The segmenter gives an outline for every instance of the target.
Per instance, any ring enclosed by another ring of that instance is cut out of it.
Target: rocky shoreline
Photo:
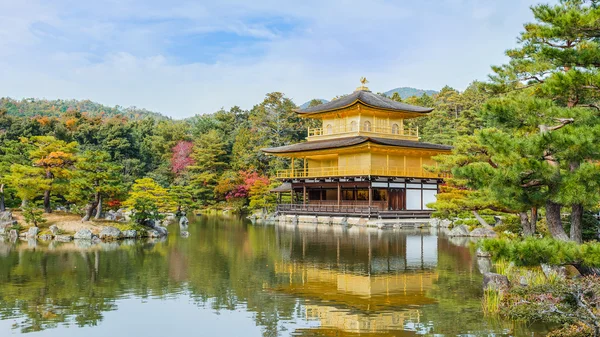
[[[86,241],[91,244],[103,242],[108,242],[129,239],[156,238],[165,238],[168,234],[167,225],[175,223],[176,219],[175,214],[168,214],[163,221],[148,221],[145,226],[137,226],[139,229],[132,229],[122,230],[111,225],[102,226],[100,231],[96,233],[86,227],[78,230],[73,234],[65,233],[56,225],[51,225],[48,229],[51,233],[41,233],[39,227],[30,227],[25,231],[19,231],[14,227],[18,226],[18,221],[15,219],[10,211],[0,212],[0,238],[7,238],[14,242],[18,239],[62,242],[81,241]],[[179,221],[181,232],[181,236],[188,237],[187,227],[189,222],[186,216],[182,216]],[[116,211],[115,214],[110,214],[111,218],[117,220]],[[127,217],[123,216],[120,218],[124,219]]]

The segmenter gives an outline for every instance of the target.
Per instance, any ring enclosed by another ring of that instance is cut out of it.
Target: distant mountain
[[[432,90],[428,90],[418,89],[410,87],[400,87],[388,91],[384,93],[387,97],[391,97],[395,92],[398,92],[402,99],[405,99],[409,97],[414,96],[420,97],[424,94],[426,94],[430,96],[438,93],[438,91]]]
[[[308,101],[299,106],[300,109],[304,109],[307,108],[312,100],[310,101]],[[319,100],[323,103],[325,103],[329,102],[328,100],[324,99],[316,99]]]
[[[119,116],[123,116],[129,119],[143,119],[148,117],[161,120],[170,118],[157,112],[150,111],[142,108],[132,107],[125,108],[120,106],[110,107],[88,100],[66,100],[60,99],[54,100],[27,98],[28,99],[17,100],[4,97],[0,99],[0,109],[6,109],[9,115],[25,117],[44,116],[53,117],[57,117],[69,111],[77,111],[92,116],[101,116],[106,117]]]

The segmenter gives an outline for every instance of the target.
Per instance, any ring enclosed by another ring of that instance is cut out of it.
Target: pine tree
[[[74,166],[75,170],[70,181],[70,189],[67,197],[70,201],[86,203],[85,214],[82,221],[89,221],[95,209],[99,215],[101,208],[102,199],[117,194],[124,189],[120,175],[122,171],[122,166],[110,161],[110,153],[103,151],[94,151],[88,150],[81,154]]]
[[[194,197],[197,202],[202,205],[210,204],[214,202],[214,190],[217,184],[219,176],[228,165],[226,155],[226,144],[221,135],[216,130],[212,130],[202,135],[201,135],[194,145],[193,151],[191,157],[195,164],[188,166],[190,184],[194,190]]]
[[[538,5],[531,7],[536,22],[525,24],[525,30],[520,37],[520,46],[505,53],[510,57],[510,63],[492,68],[496,72],[491,78],[495,84],[491,88],[498,94],[517,90],[526,91],[532,96],[550,100],[554,103],[545,110],[531,111],[524,124],[517,125],[518,128],[537,129],[542,136],[539,140],[544,147],[542,157],[551,171],[543,183],[549,191],[546,206],[547,222],[550,230],[557,239],[570,239],[581,243],[581,224],[584,206],[597,203],[597,191],[584,185],[598,174],[588,163],[600,159],[600,154],[595,149],[593,135],[598,134],[600,106],[596,105],[600,97],[600,43],[597,38],[600,28],[600,11],[595,0],[562,0],[556,5]],[[571,231],[570,236],[564,232],[560,216],[563,205],[571,208]],[[513,125],[520,121],[509,121],[498,113],[495,117],[498,124]],[[554,106],[567,108],[557,112]]]

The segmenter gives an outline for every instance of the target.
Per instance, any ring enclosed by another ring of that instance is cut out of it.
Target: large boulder
[[[117,213],[113,210],[109,210],[105,215],[105,220],[114,221],[118,220],[117,219]]]
[[[122,232],[122,237],[128,239],[133,239],[137,237],[137,231],[135,230],[126,230]]]
[[[189,221],[187,217],[186,216],[182,216],[179,221],[180,226],[183,225],[183,226],[187,226],[189,223]]]
[[[39,232],[39,228],[34,226],[35,227],[30,227],[27,233],[27,238],[36,238]]]
[[[5,223],[1,223],[0,226],[0,235],[7,235],[12,228],[12,224],[7,222]]]
[[[51,230],[52,235],[54,235],[55,236],[60,234],[60,229],[55,225],[51,225],[49,228],[50,232]]]
[[[157,226],[153,228],[155,229],[154,230],[158,231],[159,232],[161,236],[166,236],[168,235],[168,231],[167,228],[161,226]]]
[[[3,211],[5,212],[0,212],[0,223],[3,222],[7,222],[13,220],[13,217],[11,212],[9,211]]]
[[[487,228],[475,228],[470,234],[471,237],[495,237],[497,236],[496,232],[491,229]]]
[[[79,240],[89,240],[91,241],[94,235],[93,234],[89,229],[82,229],[78,231],[77,231],[74,236],[74,239]]]
[[[487,258],[491,257],[491,254],[489,252],[485,251],[480,247],[478,247],[476,251],[476,256],[479,257]]]
[[[490,258],[486,258],[481,257],[477,258],[477,265],[480,272],[482,274],[490,273],[492,269],[492,263]]]
[[[448,234],[448,236],[455,237],[465,237],[470,236],[470,234],[468,226],[464,225],[457,225],[459,226],[455,226]]]
[[[39,239],[43,241],[51,241],[53,238],[54,237],[50,234],[41,234],[43,235],[39,235]]]
[[[121,231],[117,228],[109,226],[107,226],[102,229],[99,235],[100,239],[105,240],[116,240],[121,239],[123,235]]]
[[[452,223],[453,222],[447,219],[442,219],[439,223],[439,227],[446,227],[446,228],[450,226]]]
[[[490,287],[497,289],[506,289],[508,288],[510,284],[508,278],[504,275],[489,272],[483,274],[483,289],[486,289]]]
[[[73,237],[69,235],[57,235],[54,237],[54,241],[63,242],[71,242],[73,239]]]
[[[567,271],[565,267],[563,266],[554,266],[546,264],[541,264],[541,266],[542,270],[547,278],[553,278],[566,279],[567,275]]]
[[[157,230],[151,229],[147,231],[146,232],[146,236],[149,238],[159,238],[163,236]]]

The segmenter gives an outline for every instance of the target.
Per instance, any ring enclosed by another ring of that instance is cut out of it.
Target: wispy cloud
[[[401,86],[439,89],[446,84],[462,89],[472,80],[485,78],[490,65],[504,62],[503,50],[513,46],[524,21],[530,20],[529,7],[533,1],[434,0],[414,1],[321,1],[311,0],[289,3],[272,0],[177,1],[141,0],[86,1],[64,0],[51,1],[0,1],[0,96],[62,98],[87,98],[111,105],[136,105],[182,117],[237,105],[249,108],[270,91],[282,91],[299,103],[315,97],[329,98],[352,90],[360,76],[369,76],[373,90],[382,91]]]

